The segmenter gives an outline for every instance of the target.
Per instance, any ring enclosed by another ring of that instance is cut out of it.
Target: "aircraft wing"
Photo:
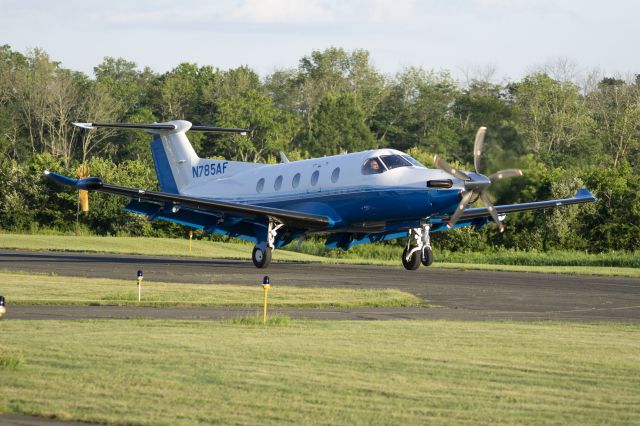
[[[528,203],[494,206],[499,215],[503,214],[556,207],[583,203],[594,202],[598,199],[588,190],[583,188],[583,189],[578,190],[575,196],[571,198],[551,200],[541,201]],[[460,220],[467,220],[490,216],[491,214],[487,208],[469,208],[464,211],[460,217]]]
[[[54,182],[80,190],[97,191],[117,195],[144,202],[156,203],[162,206],[169,205],[169,209],[174,207],[203,212],[214,212],[242,217],[251,220],[258,220],[262,218],[274,219],[284,224],[292,227],[313,230],[320,230],[332,228],[334,221],[327,216],[247,204],[218,201],[210,199],[192,197],[169,193],[132,188],[103,183],[100,178],[92,177],[78,180],[51,172],[45,171],[45,177]]]

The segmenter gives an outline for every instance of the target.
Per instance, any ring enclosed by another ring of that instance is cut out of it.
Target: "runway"
[[[536,321],[543,320],[640,322],[640,280],[631,278],[500,272],[421,268],[417,271],[405,271],[403,267],[274,263],[266,270],[257,270],[250,261],[225,261],[189,258],[171,258],[125,255],[8,251],[0,251],[0,270],[46,273],[61,275],[114,278],[135,280],[137,270],[141,268],[147,281],[198,283],[211,285],[220,284],[261,285],[264,274],[270,276],[273,292],[278,286],[376,288],[394,288],[413,293],[435,308],[281,309],[277,311],[296,319],[334,319],[339,320],[406,319],[490,320]],[[256,309],[236,308],[181,308],[28,306],[11,306],[9,299],[7,319],[147,318],[216,319],[231,318],[254,313]]]

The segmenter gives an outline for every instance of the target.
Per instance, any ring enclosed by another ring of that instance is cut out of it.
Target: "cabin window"
[[[385,169],[381,161],[376,157],[366,160],[362,168],[362,174],[368,175],[372,174],[376,174],[383,173]]]
[[[263,178],[261,178],[257,183],[256,187],[256,191],[259,193],[261,193],[263,191],[265,183],[265,179]]]
[[[333,170],[331,177],[331,181],[332,183],[336,183],[339,179],[340,173],[340,169],[341,168],[337,167]]]
[[[380,157],[380,158],[388,169],[390,170],[395,168],[412,166],[412,163],[410,162],[402,156],[393,154],[394,155],[385,155]]]
[[[296,173],[293,178],[292,181],[292,186],[293,188],[297,188],[299,185],[301,177],[301,175],[300,173]]]
[[[315,171],[314,171],[311,177],[311,184],[312,186],[316,186],[318,182],[319,178],[319,171],[317,170]]]
[[[274,189],[275,191],[279,191],[281,188],[283,180],[283,176],[281,175],[277,177],[274,183]]]

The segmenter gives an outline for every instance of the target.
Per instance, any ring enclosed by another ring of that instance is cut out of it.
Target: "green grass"
[[[546,252],[534,251],[523,251],[500,248],[478,252],[470,252],[466,251],[456,252],[439,250],[437,246],[434,248],[437,262],[467,264],[517,265],[522,266],[574,266],[640,268],[640,253],[616,251],[605,253],[590,253],[579,251],[573,251],[551,250]],[[305,241],[302,245],[300,251],[306,254],[334,258],[341,260],[374,259],[396,263],[401,255],[403,247],[389,244],[369,244],[356,246],[348,251],[327,249],[317,241]]]
[[[632,268],[618,268],[590,266],[535,266],[521,265],[487,264],[449,263],[434,263],[432,267],[445,269],[474,270],[484,270],[514,272],[533,273],[568,274],[569,275],[585,275],[614,276],[636,278],[640,278],[640,269]]]
[[[224,322],[234,325],[253,326],[275,326],[277,327],[282,326],[286,326],[290,325],[291,321],[290,316],[278,314],[274,315],[268,315],[266,322],[261,315],[257,314],[259,315],[247,316],[231,319]]]
[[[149,237],[113,237],[91,236],[48,235],[16,234],[6,234],[0,233],[0,248],[26,250],[42,250],[76,252],[129,254],[165,256],[188,256],[221,259],[250,259],[252,246],[241,242],[214,242],[206,240],[193,240],[191,253],[188,239],[153,238]],[[301,262],[322,261],[321,257],[281,250],[275,250],[273,258],[277,261],[292,261]]]
[[[8,351],[6,349],[0,348],[0,371],[5,370],[12,369],[16,369],[23,365],[24,361],[24,357],[21,353]]]
[[[487,253],[462,253],[440,252],[436,251],[436,262],[430,267],[481,270],[495,270],[521,272],[560,273],[565,274],[640,277],[640,254],[619,252],[600,254],[591,254],[579,252],[524,252],[505,250]],[[137,237],[110,237],[86,236],[11,234],[0,233],[0,249],[68,251],[163,256],[189,256],[213,259],[250,259],[252,246],[241,242],[214,242],[206,240],[194,240],[192,250],[190,254],[188,240],[180,239]],[[286,250],[275,250],[274,261],[307,262],[342,264],[363,264],[396,266],[400,265],[401,247],[378,244],[357,246],[346,252],[339,250],[326,251],[319,243],[305,242],[302,246],[303,253]],[[323,255],[319,256],[308,253],[315,253]]]
[[[20,273],[0,272],[0,289],[8,303],[15,305],[104,305],[131,306],[213,306],[239,306],[252,307],[263,306],[263,290],[261,285],[250,286],[201,284],[163,283],[143,281],[141,302],[137,301],[137,285],[135,281],[93,278],[38,275]],[[393,289],[380,289],[306,288],[283,286],[272,286],[269,292],[269,306],[278,307],[382,307],[416,306],[424,301],[411,294]]]
[[[461,322],[439,321],[328,322],[292,322],[276,327],[239,323],[136,320],[128,321],[1,321],[2,347],[24,356],[21,367],[1,371],[0,411],[112,424],[493,424],[640,424],[640,324],[597,324]]]

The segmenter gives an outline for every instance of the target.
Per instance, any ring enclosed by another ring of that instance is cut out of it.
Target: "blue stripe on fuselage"
[[[168,159],[161,140],[159,136],[155,135],[151,143],[151,149],[155,165],[156,173],[161,191],[164,192],[177,194],[178,190]]]
[[[396,220],[410,218],[422,218],[435,214],[451,213],[456,207],[459,202],[459,189],[440,189],[396,187],[363,187],[342,188],[329,191],[283,195],[274,197],[249,200],[243,200],[245,204],[257,205],[307,213],[325,215],[337,221],[337,226],[341,227],[360,222]],[[235,198],[234,202],[241,201]]]

